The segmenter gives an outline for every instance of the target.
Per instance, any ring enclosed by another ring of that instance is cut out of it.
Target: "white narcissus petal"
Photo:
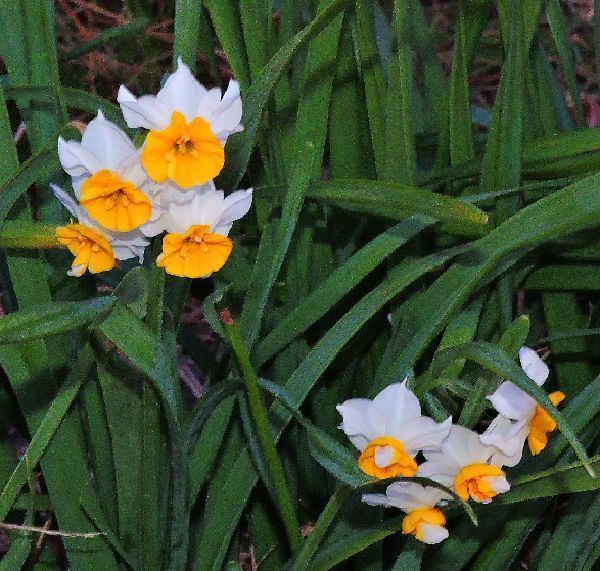
[[[422,541],[427,544],[437,544],[443,541],[448,538],[449,534],[448,530],[442,526],[438,526],[425,523],[420,525],[423,536]]]
[[[548,367],[535,351],[523,345],[519,351],[519,358],[521,366],[525,373],[540,386],[544,384],[549,375],[549,369]]]
[[[385,494],[364,494],[362,501],[371,505],[383,505],[389,507],[395,507],[402,510],[407,513],[420,509],[431,508],[437,505],[446,505],[453,497],[444,491],[432,486],[424,486],[418,483],[402,481],[404,482],[394,482],[387,487]]]
[[[336,407],[337,411],[342,415],[342,421],[340,428],[349,438],[354,446],[362,452],[369,442],[378,436],[382,436],[385,425],[383,417],[373,408],[372,400],[358,398],[356,399],[349,399]]]
[[[389,498],[384,494],[363,494],[361,499],[363,503],[373,506],[379,506],[392,507]]]
[[[58,186],[51,183],[50,186],[53,192],[56,197],[61,203],[71,214],[75,218],[79,221],[86,217],[85,212],[74,199],[69,196],[65,191]]]
[[[214,233],[227,236],[233,223],[246,215],[250,208],[252,203],[252,198],[253,188],[245,190],[238,190],[229,195],[224,199],[223,208],[218,221],[211,230]]]
[[[58,141],[58,153],[61,164],[66,173],[73,177],[89,176],[103,168],[100,162],[94,154],[88,149],[84,148],[80,142],[76,141],[68,141],[59,136]]]
[[[452,417],[450,417],[443,422],[439,423],[428,417],[418,417],[407,420],[400,428],[398,432],[398,439],[402,441],[408,453],[412,455],[416,454],[420,450],[433,450],[441,448],[443,442],[449,434],[452,423]]]
[[[126,122],[130,128],[144,128],[150,130],[161,130],[167,127],[170,123],[172,114],[166,106],[154,96],[147,95],[136,98],[125,86],[121,85],[119,89],[117,100],[121,107],[122,112]]]
[[[90,121],[85,130],[82,137],[81,146],[93,154],[93,155],[101,165],[101,169],[108,169],[114,171],[119,171],[119,165],[126,160],[132,155],[136,153],[136,148],[125,133],[116,125],[110,121],[106,120],[102,112],[98,111],[97,117]]]
[[[193,76],[188,66],[183,62],[181,58],[178,58],[178,66],[176,71],[169,76],[163,87],[158,93],[156,97],[164,106],[172,112],[177,110],[184,115],[188,123],[192,121],[198,115],[197,111],[198,103],[205,95],[207,91]]]
[[[485,478],[492,488],[495,491],[499,494],[505,493],[510,490],[510,485],[505,476],[501,475],[502,476],[492,476],[494,477],[489,476]]]
[[[493,463],[497,465],[505,465],[511,467],[517,465],[522,456],[523,447],[529,431],[527,420],[517,421],[512,421],[501,415],[497,415],[483,434],[479,436],[480,440],[484,445],[493,446],[500,451],[492,457]]]
[[[396,383],[388,386],[384,389],[374,398],[373,403],[374,407],[379,411],[385,419],[386,425],[384,434],[388,436],[395,436],[399,431],[401,427],[407,420],[421,416],[421,407],[418,399],[412,391],[408,388],[406,380],[401,383]]]
[[[229,135],[244,130],[241,124],[242,112],[242,105],[239,86],[238,82],[231,80],[219,107],[214,111],[210,120],[212,131],[223,144]]]
[[[452,486],[456,476],[463,467],[473,464],[487,464],[497,450],[493,447],[484,445],[480,442],[478,434],[462,426],[452,425],[449,435],[443,443],[441,450],[433,451],[423,451],[426,461],[419,466],[417,475],[430,478],[446,486]]]
[[[195,115],[210,123],[212,129],[213,114],[219,110],[222,104],[222,99],[223,95],[220,88],[213,88],[207,91],[197,102],[197,107],[195,111]]]
[[[529,419],[535,410],[536,405],[536,401],[526,393],[509,381],[503,381],[495,392],[487,397],[491,402],[495,409],[502,415],[513,420],[520,420]]]
[[[460,469],[456,465],[456,464],[441,457],[440,459],[428,460],[418,466],[416,477],[428,478],[449,488],[453,487],[455,478]]]
[[[386,494],[394,506],[408,512],[424,508],[447,504],[453,498],[448,493],[432,486],[423,486],[422,484],[404,481],[391,483],[386,490]]]

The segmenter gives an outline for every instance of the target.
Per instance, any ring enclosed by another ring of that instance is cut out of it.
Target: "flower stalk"
[[[251,417],[255,426],[261,451],[265,459],[266,467],[274,488],[281,517],[284,525],[287,538],[292,552],[296,552],[301,544],[301,536],[298,522],[291,494],[287,485],[283,469],[270,428],[267,409],[261,395],[257,376],[250,362],[249,353],[240,333],[239,327],[232,318],[228,310],[224,310],[221,314],[221,320],[237,359],[245,384]]]

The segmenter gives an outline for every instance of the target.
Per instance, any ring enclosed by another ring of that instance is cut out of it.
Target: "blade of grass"
[[[283,470],[271,432],[266,408],[261,395],[256,374],[250,362],[249,354],[242,337],[239,328],[231,318],[222,314],[222,319],[224,327],[236,356],[245,381],[247,397],[251,416],[265,460],[270,481],[273,485],[282,520],[284,524],[289,545],[294,553],[299,548],[301,540],[296,512]]]
[[[257,259],[240,319],[240,325],[247,345],[251,350],[258,336],[267,301],[281,268],[293,235],[309,183],[319,173],[323,155],[332,86],[332,75],[325,75],[335,61],[343,16],[337,16],[321,34],[311,43],[306,65],[304,90],[298,108],[296,132],[296,158],[288,189],[283,202],[281,217],[274,241],[274,251],[270,253],[270,260],[263,273],[263,261]],[[320,15],[325,14],[336,5],[336,1],[322,0],[320,7]]]

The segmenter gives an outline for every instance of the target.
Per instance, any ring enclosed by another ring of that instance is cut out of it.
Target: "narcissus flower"
[[[411,482],[394,482],[387,487],[385,494],[366,494],[362,495],[362,501],[373,506],[397,507],[407,514],[402,523],[402,533],[415,535],[416,539],[428,544],[438,544],[449,536],[448,531],[445,527],[446,519],[443,512],[435,506],[446,505],[452,498],[449,494],[440,489]]]
[[[526,439],[532,455],[537,455],[546,447],[549,433],[556,429],[556,423],[548,414],[533,398],[509,381],[504,381],[493,394],[487,397],[499,414],[492,422],[488,428],[480,437],[482,443],[492,445],[500,450],[503,457],[503,464],[510,466],[514,466],[520,461],[524,444]],[[548,377],[549,371],[548,367],[533,350],[527,347],[522,347],[519,352],[520,363],[526,375],[540,386],[544,384]],[[565,397],[564,393],[557,391],[548,395],[553,405],[557,406]]]
[[[108,231],[90,218],[86,211],[61,189],[55,185],[51,185],[56,196],[78,222],[57,228],[56,233],[57,240],[68,248],[75,257],[68,275],[78,277],[82,276],[86,270],[93,274],[110,270],[115,266],[116,260],[124,260],[136,257],[142,262],[145,247],[150,243],[138,230],[126,233],[116,233]]]
[[[115,232],[131,232],[149,220],[152,208],[150,200],[144,191],[144,184],[147,178],[139,162],[139,152],[123,131],[105,118],[100,110],[97,117],[89,123],[83,135],[81,143],[76,141],[69,141],[59,138],[58,143],[59,158],[64,169],[72,178],[73,188],[77,198],[89,217],[102,227]]]
[[[494,447],[484,445],[480,442],[478,434],[466,428],[453,424],[448,438],[444,441],[440,450],[436,451],[424,451],[426,462],[420,465],[416,475],[429,478],[454,490],[456,494],[466,501],[470,498],[477,502],[486,504],[491,502],[493,497],[511,489],[504,472],[501,468],[502,464],[497,463],[494,456],[497,451]]]
[[[387,387],[372,400],[361,398],[347,400],[336,408],[342,416],[342,423],[340,427],[361,452],[358,462],[360,469],[366,474],[382,479],[398,476],[413,476],[418,472],[415,457],[420,450],[430,450],[439,449],[449,432],[451,424],[451,417],[442,423],[437,423],[433,419],[421,415],[421,408],[418,399],[408,387],[406,380]]]
[[[142,127],[149,130],[141,155],[142,164],[151,179],[159,183],[170,179],[182,188],[203,184],[215,178],[224,166],[224,146],[229,135],[242,130],[241,120],[242,108],[238,83],[232,80],[223,96],[218,88],[207,90],[193,76],[189,68],[179,58],[177,71],[169,76],[163,87],[156,96],[147,95],[137,98],[122,85],[117,98],[127,123],[130,128]]]
[[[160,223],[167,232],[163,240],[163,250],[157,259],[157,266],[165,268],[166,272],[172,275],[191,278],[209,277],[213,272],[220,270],[227,260],[233,248],[233,242],[228,236],[233,223],[247,213],[251,205],[252,189],[234,192],[225,198],[223,191],[213,190],[195,194],[189,203],[171,203],[161,218]]]

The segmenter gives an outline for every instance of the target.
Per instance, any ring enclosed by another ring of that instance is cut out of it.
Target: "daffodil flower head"
[[[440,450],[434,451],[423,451],[426,461],[418,467],[417,476],[429,478],[454,490],[456,494],[466,501],[470,498],[477,502],[486,504],[491,502],[493,497],[509,490],[510,486],[503,471],[495,456],[497,451],[494,447],[485,445],[480,442],[478,434],[466,428],[453,424],[448,437],[443,443]]]
[[[76,277],[80,277],[87,271],[94,274],[111,270],[115,265],[117,260],[125,260],[136,257],[142,262],[145,248],[149,242],[138,229],[127,233],[117,233],[109,231],[101,226],[89,216],[87,211],[56,185],[51,185],[56,197],[77,221],[57,228],[56,233],[57,240],[66,247],[75,256],[71,268],[66,274]]]
[[[170,75],[157,96],[147,95],[137,98],[124,86],[120,87],[118,98],[125,120],[130,128],[142,127],[149,130],[141,155],[142,164],[151,179],[160,183],[169,179],[182,188],[203,184],[215,178],[223,168],[225,158],[224,147],[228,137],[232,134],[242,130],[241,119],[242,111],[239,84],[232,79],[224,95],[218,88],[208,90],[194,78],[189,67],[179,58],[177,71]]]
[[[123,131],[109,120],[99,111],[97,117],[90,122],[84,132],[81,142],[64,140],[61,136],[58,141],[58,152],[60,161],[64,169],[72,178],[73,188],[77,198],[89,217],[103,228],[115,232],[131,232],[149,220],[151,213],[151,203],[143,188],[147,178],[139,162],[139,152]]]
[[[452,498],[448,493],[433,486],[424,486],[418,483],[405,482],[394,482],[387,487],[385,494],[365,494],[361,497],[363,502],[373,506],[395,507],[403,511],[406,515],[402,523],[402,534],[412,534],[418,540],[428,544],[437,544],[449,537],[448,531],[445,527],[446,519],[444,514],[436,505],[446,505]]]
[[[361,454],[358,461],[360,469],[367,474],[382,479],[399,476],[412,477],[418,472],[415,457],[420,450],[439,449],[449,432],[451,424],[451,417],[439,424],[432,419],[421,415],[421,409],[419,401],[413,392],[409,389],[406,380],[387,387],[372,400],[361,398],[347,400],[336,408],[342,416],[341,428]]]
[[[508,466],[514,466],[520,461],[524,444],[526,440],[532,454],[537,455],[546,447],[548,440],[548,434],[556,429],[556,423],[548,414],[532,397],[509,381],[504,381],[493,394],[487,397],[499,414],[492,422],[488,428],[480,437],[482,443],[496,447],[500,452],[503,463]],[[540,386],[544,384],[548,377],[549,371],[548,367],[533,350],[527,347],[522,347],[519,352],[519,360],[526,375]],[[564,393],[557,391],[550,394],[549,398],[553,405],[557,406],[565,397]]]
[[[238,220],[247,213],[251,205],[252,189],[235,191],[226,198],[221,190],[211,190],[195,194],[190,202],[181,204],[174,202],[170,204],[161,222],[167,232],[163,240],[163,249],[157,260],[157,266],[165,268],[166,272],[172,275],[191,278],[201,278],[210,276],[214,272],[220,270],[227,260],[233,248],[233,242],[228,236],[234,221]]]

